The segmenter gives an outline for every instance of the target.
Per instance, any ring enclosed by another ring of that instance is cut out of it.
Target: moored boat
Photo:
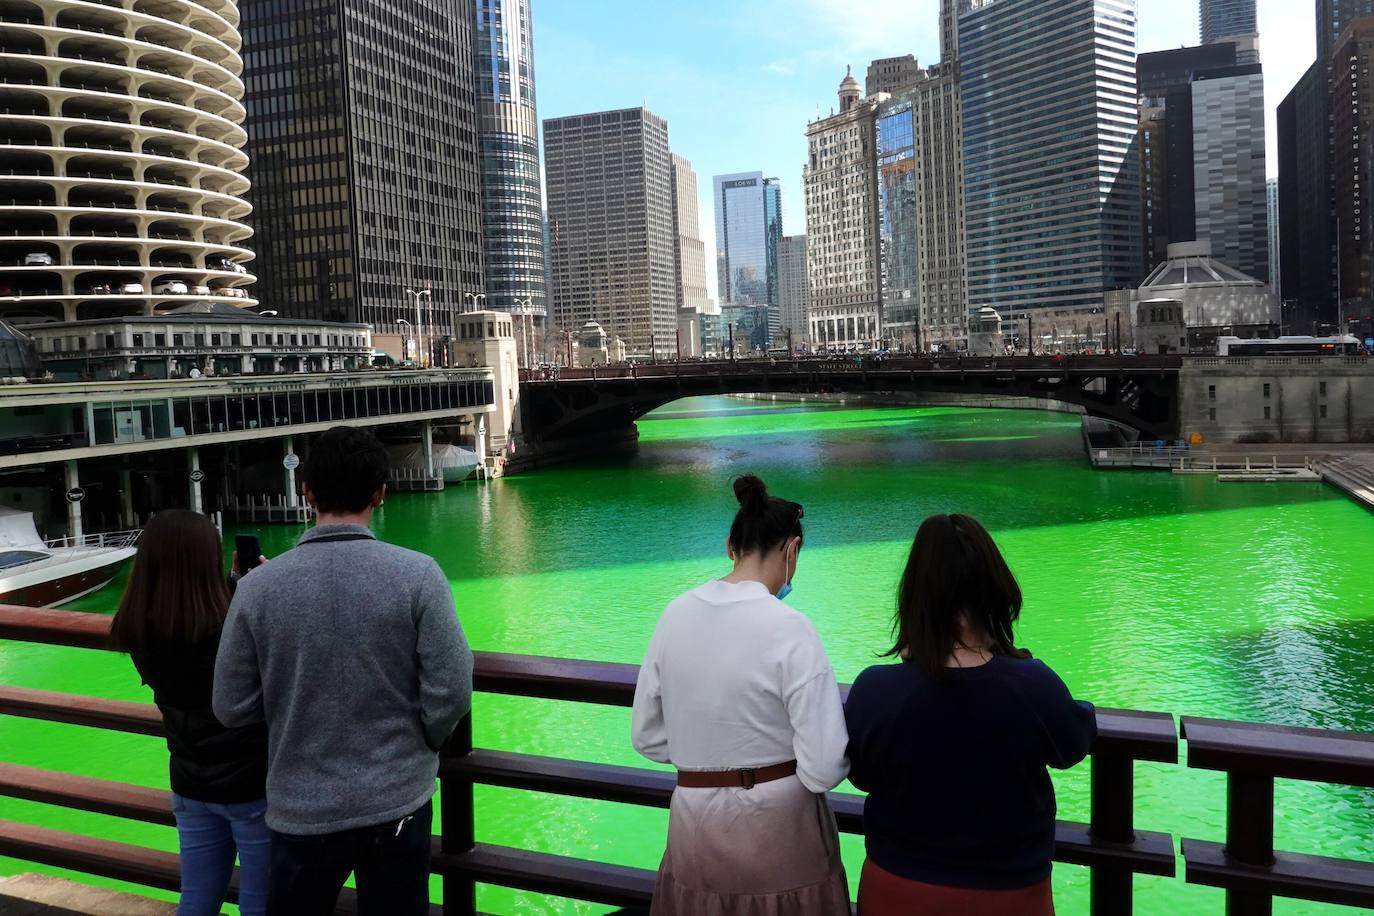
[[[38,533],[31,513],[0,506],[0,603],[34,607],[55,607],[98,590],[110,582],[124,563],[134,556],[140,531],[88,535],[79,539],[67,538],[44,542]]]

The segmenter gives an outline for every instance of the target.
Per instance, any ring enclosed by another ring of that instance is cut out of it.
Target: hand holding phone
[[[235,563],[237,571],[242,577],[259,565],[262,555],[260,541],[257,534],[237,534],[235,540]]]

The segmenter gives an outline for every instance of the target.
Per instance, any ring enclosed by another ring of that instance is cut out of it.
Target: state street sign
[[[85,492],[83,488],[79,487],[73,487],[67,491],[65,495],[68,502],[75,504],[81,502],[85,496]]]
[[[205,475],[204,471],[200,469],[196,469],[190,473],[190,480],[194,483],[200,483],[205,479]]]
[[[285,469],[289,471],[295,471],[300,465],[300,459],[295,453],[289,453],[284,456],[282,464]]]

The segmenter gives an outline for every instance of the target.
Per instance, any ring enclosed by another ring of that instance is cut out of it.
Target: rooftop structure
[[[107,4],[77,0],[14,0],[5,7],[0,33],[0,227],[0,317],[61,321],[156,312],[210,296],[250,305],[247,289],[251,284],[247,192],[242,69],[237,7],[229,0],[207,0],[203,3]]]
[[[1234,333],[1238,336],[1253,336],[1253,332],[1278,328],[1280,321],[1280,303],[1277,294],[1263,281],[1247,275],[1214,258],[1211,244],[1204,241],[1171,244],[1168,248],[1169,259],[1157,266],[1136,292],[1137,300],[1171,300],[1182,304],[1184,322],[1190,330]]]

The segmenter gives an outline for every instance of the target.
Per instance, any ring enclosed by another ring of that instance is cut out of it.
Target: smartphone
[[[235,547],[237,554],[239,572],[242,576],[258,566],[262,552],[259,537],[255,534],[237,534],[235,540]]]

